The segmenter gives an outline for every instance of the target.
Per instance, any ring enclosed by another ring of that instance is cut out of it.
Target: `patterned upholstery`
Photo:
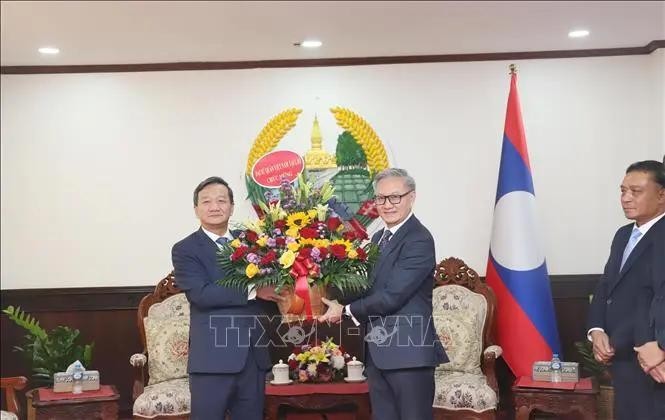
[[[161,415],[168,415],[172,416],[186,414],[190,413],[191,400],[188,377],[179,379],[174,379],[145,387],[144,391],[134,403],[133,414],[135,418],[154,418]]]
[[[433,312],[436,329],[440,339],[451,361],[437,367],[435,371],[435,392],[434,407],[449,410],[471,410],[478,413],[495,410],[497,406],[497,393],[489,385],[481,369],[481,362],[483,355],[483,334],[489,305],[484,295],[474,292],[466,287],[454,284],[448,284],[434,288],[433,294]]]
[[[0,420],[18,420],[18,417],[13,413],[5,411],[0,411]]]
[[[143,387],[143,393],[138,396],[134,402],[133,411],[134,418],[155,418],[159,416],[176,416],[189,414],[191,402],[187,369],[189,330],[189,304],[184,293],[178,293],[152,305],[148,308],[147,315],[143,320],[145,331],[145,337],[149,378],[148,386]],[[141,354],[135,354],[130,359],[130,363],[134,366],[144,366],[147,358]]]
[[[148,315],[144,320],[149,361],[148,365],[149,373],[149,386],[170,380],[187,377],[187,365],[189,330],[189,304],[184,294],[181,293],[170,297],[160,303],[156,303],[149,308]]]

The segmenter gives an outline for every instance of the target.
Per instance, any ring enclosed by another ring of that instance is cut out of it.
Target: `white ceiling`
[[[229,61],[477,53],[587,49],[643,46],[651,41],[665,39],[665,1],[536,2],[532,1],[498,2],[388,2],[384,1],[300,2],[223,2],[135,1],[55,2],[1,1],[1,62],[2,66],[153,63],[199,61]],[[320,39],[325,45],[315,51],[298,48],[291,45],[308,37]],[[592,34],[586,39],[568,39],[567,32],[577,28],[588,28]],[[36,49],[42,46],[58,46],[62,52],[56,56],[41,56]]]

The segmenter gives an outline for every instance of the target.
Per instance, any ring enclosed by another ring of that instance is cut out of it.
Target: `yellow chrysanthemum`
[[[357,251],[352,249],[353,250],[348,251],[348,258],[351,259],[355,259],[359,256],[358,255]]]
[[[246,268],[245,273],[248,278],[252,278],[257,274],[259,273],[259,269],[258,266],[252,263],[250,263]]]
[[[317,218],[318,214],[317,210],[315,209],[310,209],[309,211],[308,209],[307,216],[308,216],[310,220]]]
[[[348,252],[353,248],[353,244],[349,241],[344,239],[337,239],[332,242],[332,245],[336,245],[336,244],[345,246],[347,252]]]
[[[315,239],[314,242],[314,246],[319,247],[326,248],[330,245],[330,241],[327,239]]]
[[[310,223],[311,219],[305,212],[299,212],[291,214],[287,217],[287,225],[292,228],[295,227],[300,228],[305,226]]]
[[[282,255],[279,260],[279,261],[283,268],[288,268],[294,263],[295,259],[296,256],[294,252],[290,250],[286,250]]]
[[[239,239],[234,239],[234,240],[230,242],[230,244],[233,248],[237,248],[241,246],[241,243]]]
[[[299,228],[296,226],[288,229],[285,233],[288,237],[297,238],[299,238]]]
[[[262,247],[265,247],[267,244],[268,237],[264,235],[257,239],[256,244]]]
[[[300,248],[300,245],[296,242],[291,242],[293,243],[288,243],[287,246],[288,250],[295,252]]]

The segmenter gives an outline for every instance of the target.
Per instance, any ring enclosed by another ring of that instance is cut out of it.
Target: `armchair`
[[[0,420],[18,420],[20,417],[20,406],[17,398],[16,391],[24,389],[28,382],[26,377],[21,376],[17,377],[13,377],[1,378],[0,386],[5,393],[5,398],[7,406],[7,411],[0,411]]]
[[[463,260],[451,257],[443,260],[437,265],[434,276],[433,307],[434,324],[440,339],[450,359],[449,363],[442,364],[435,369],[435,396],[433,406],[436,419],[456,417],[463,419],[495,419],[499,393],[495,369],[495,362],[502,352],[501,347],[493,345],[496,327],[495,318],[496,299],[494,293]]]
[[[145,296],[140,302],[137,313],[137,324],[144,352],[131,355],[130,362],[136,372],[133,388],[133,419],[157,419],[180,420],[189,419],[191,400],[187,370],[189,330],[189,303],[185,295],[175,285],[173,272],[157,284],[153,293]]]

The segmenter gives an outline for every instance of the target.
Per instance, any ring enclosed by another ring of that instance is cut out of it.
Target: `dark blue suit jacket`
[[[436,265],[434,243],[431,233],[412,215],[396,232],[381,253],[371,275],[372,286],[366,295],[350,304],[350,309],[353,316],[361,322],[365,322],[369,340],[367,344],[373,363],[380,369],[399,369],[421,367],[434,367],[449,361],[436,333],[432,317],[433,272]],[[373,236],[372,241],[377,243],[383,232],[383,230]]]
[[[172,256],[176,285],[184,291],[190,303],[190,335],[188,369],[188,373],[239,373],[245,365],[250,347],[260,369],[269,370],[271,364],[267,346],[255,346],[264,332],[257,316],[264,316],[264,309],[259,301],[247,299],[247,292],[219,286],[215,283],[225,275],[217,263],[218,246],[200,229],[172,246]]]
[[[652,255],[651,273],[650,280],[642,290],[641,299],[637,307],[636,336],[635,342],[639,343],[651,341],[658,341],[659,347],[665,350],[665,216],[649,230],[648,234],[652,234],[652,244],[650,248]]]
[[[647,331],[648,321],[646,313],[652,306],[649,296],[653,297],[652,286],[657,278],[662,281],[665,276],[662,253],[665,230],[665,217],[650,228],[631,253],[622,270],[620,270],[622,256],[633,227],[633,223],[621,227],[616,233],[611,246],[610,256],[605,267],[604,274],[596,288],[588,318],[588,328],[599,327],[605,330],[615,351],[615,360],[636,358],[633,348],[653,339],[653,334]]]

